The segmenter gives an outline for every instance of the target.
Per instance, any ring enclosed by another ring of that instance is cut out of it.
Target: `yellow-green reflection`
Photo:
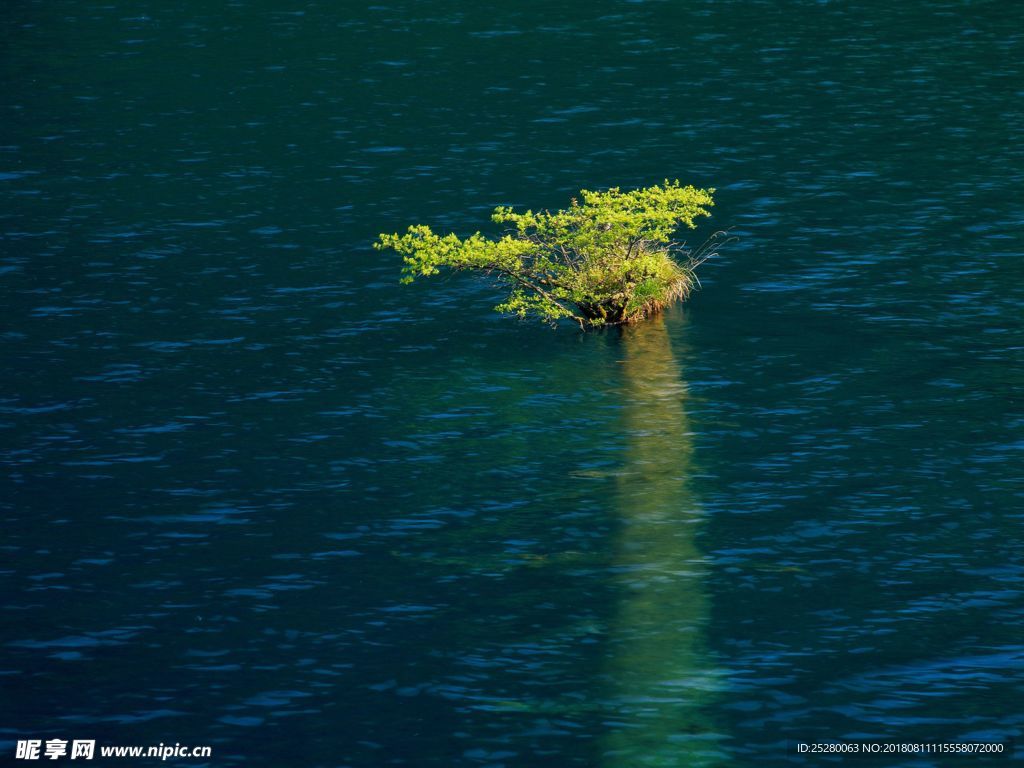
[[[693,445],[685,408],[686,388],[662,318],[625,329],[623,369],[625,382],[623,419],[627,438],[623,472],[618,482],[617,495],[622,527],[616,547],[616,586],[620,601],[610,627],[607,675],[613,705],[602,747],[606,766],[702,766],[722,763],[719,745],[707,711],[716,687],[716,674],[705,651],[703,633],[710,605],[703,587],[706,566],[694,541],[701,515],[690,484]]]

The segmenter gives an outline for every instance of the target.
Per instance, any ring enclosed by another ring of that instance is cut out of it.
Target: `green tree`
[[[454,234],[437,235],[426,225],[411,226],[405,234],[381,234],[373,247],[398,251],[404,261],[402,283],[438,273],[442,268],[476,271],[490,276],[510,289],[510,296],[495,309],[524,317],[532,316],[551,323],[570,317],[584,328],[629,323],[648,317],[676,299],[685,299],[698,282],[694,270],[718,250],[723,232],[714,233],[699,249],[691,250],[671,237],[682,226],[695,230],[697,217],[709,216],[715,189],[699,189],[666,180],[664,184],[625,192],[617,187],[602,191],[583,190],[566,210],[516,213],[509,207],[497,207],[491,219],[510,228],[496,241],[478,232],[462,240]]]

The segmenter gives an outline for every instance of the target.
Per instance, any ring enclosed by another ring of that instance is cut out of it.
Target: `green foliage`
[[[664,184],[625,192],[616,187],[602,192],[583,190],[566,210],[516,213],[509,207],[497,207],[491,219],[510,228],[499,240],[488,239],[478,232],[462,240],[452,233],[441,237],[424,225],[410,226],[405,234],[381,234],[374,248],[398,251],[404,262],[402,282],[409,283],[416,277],[436,274],[443,268],[478,271],[492,276],[510,289],[510,296],[495,309],[523,317],[532,316],[551,323],[569,317],[585,327],[635,322],[688,295],[697,282],[694,269],[716,252],[718,232],[694,253],[670,238],[679,227],[696,228],[695,219],[709,215],[714,189],[699,189],[666,180]]]

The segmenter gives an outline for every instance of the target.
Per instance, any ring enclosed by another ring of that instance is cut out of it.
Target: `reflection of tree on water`
[[[616,495],[622,524],[615,559],[615,584],[619,602],[609,628],[609,655],[606,670],[610,691],[611,715],[602,747],[608,766],[693,766],[719,764],[722,756],[706,708],[717,684],[703,647],[702,633],[710,606],[701,586],[706,570],[694,541],[699,517],[689,480],[693,447],[683,403],[687,392],[662,318],[624,329],[624,427],[626,434],[624,465]]]

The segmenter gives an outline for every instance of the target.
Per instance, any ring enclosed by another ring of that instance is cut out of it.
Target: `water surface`
[[[1024,6],[1011,2],[757,2],[382,3],[352,7],[316,2],[151,3],[17,0],[0,21],[4,94],[0,98],[1,502],[4,518],[1,749],[22,738],[95,738],[100,744],[212,744],[211,766],[667,766],[784,764],[792,741],[881,738],[917,742],[1020,737],[1024,650],[1021,360]],[[498,318],[492,288],[458,276],[402,288],[395,259],[368,247],[377,233],[427,221],[442,230],[494,232],[486,217],[495,204],[559,208],[581,187],[644,186],[668,177],[718,189],[713,227],[733,227],[740,240],[702,271],[703,291],[659,321],[626,332],[582,335]]]

